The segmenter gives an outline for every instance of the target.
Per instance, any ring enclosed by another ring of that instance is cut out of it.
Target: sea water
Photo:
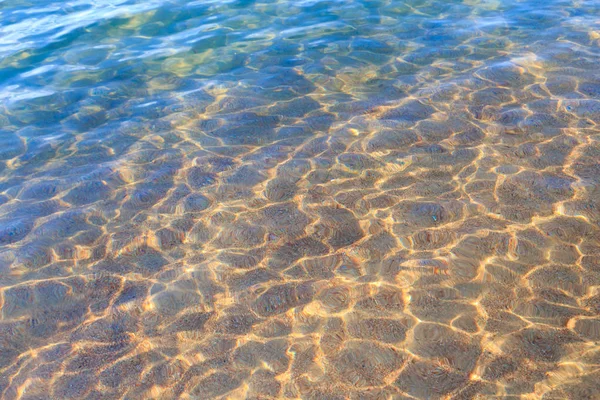
[[[600,2],[592,0],[348,0],[344,1],[0,0],[0,398],[4,399],[513,399],[594,399],[600,392]]]

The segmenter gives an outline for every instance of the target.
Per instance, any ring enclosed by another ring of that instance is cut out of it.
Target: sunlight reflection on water
[[[216,398],[229,399],[592,398],[599,392],[600,286],[600,132],[599,5],[596,1],[442,1],[438,0],[344,1],[42,1],[0,0],[0,397],[8,399]]]

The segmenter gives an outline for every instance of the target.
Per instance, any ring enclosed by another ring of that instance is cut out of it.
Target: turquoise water
[[[547,399],[597,399],[600,387],[600,3],[596,1],[435,1],[120,1],[0,0],[0,398],[5,399]]]

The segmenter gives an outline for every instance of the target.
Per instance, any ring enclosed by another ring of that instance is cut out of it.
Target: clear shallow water
[[[600,3],[593,1],[332,1],[327,2],[181,1],[9,1],[0,1],[0,390],[2,399],[166,399],[177,398],[270,399],[598,398],[600,354],[600,134]]]

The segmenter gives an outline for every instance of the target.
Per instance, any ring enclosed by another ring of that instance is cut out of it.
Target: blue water
[[[600,391],[600,185],[600,2],[588,0],[340,1],[48,1],[0,0],[0,399],[443,399],[492,398],[595,399]]]

